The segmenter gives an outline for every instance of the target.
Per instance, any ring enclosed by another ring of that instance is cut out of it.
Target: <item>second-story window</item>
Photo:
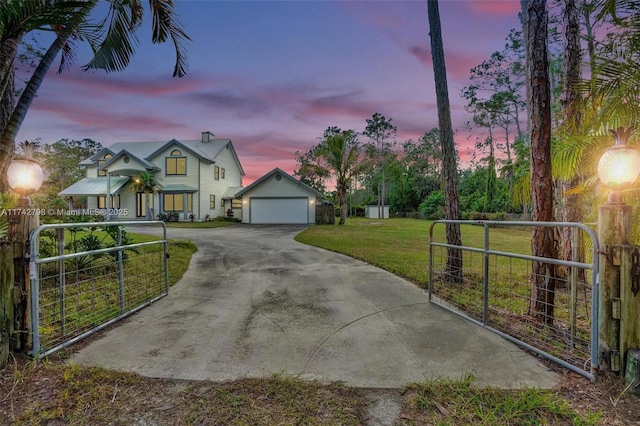
[[[220,168],[218,166],[214,166],[214,178],[215,180],[219,180],[220,178]]]
[[[110,154],[105,154],[105,155],[102,160],[98,160],[98,168],[108,160],[112,158],[112,155]],[[98,176],[106,176],[106,173],[108,173],[104,170],[98,170]]]
[[[225,179],[225,169],[223,168],[221,168],[221,178],[224,179]]]
[[[186,175],[186,157],[182,157],[182,154],[180,150],[173,150],[170,155],[170,157],[166,157],[165,162],[166,160],[166,175]]]

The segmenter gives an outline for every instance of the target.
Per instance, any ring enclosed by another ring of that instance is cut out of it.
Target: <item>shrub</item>
[[[435,220],[444,218],[444,211],[445,199],[443,191],[440,190],[431,192],[420,205],[419,208],[420,212],[425,215],[425,219],[431,220]]]

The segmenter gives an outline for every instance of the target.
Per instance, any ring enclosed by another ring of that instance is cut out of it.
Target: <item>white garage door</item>
[[[308,223],[308,198],[251,198],[250,205],[251,223],[256,224],[287,224],[294,223],[299,224],[304,223]]]

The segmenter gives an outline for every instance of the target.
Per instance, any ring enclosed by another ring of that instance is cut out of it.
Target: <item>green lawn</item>
[[[428,284],[428,274],[429,228],[433,222],[416,219],[390,219],[382,220],[358,218],[347,219],[346,225],[320,225],[312,226],[296,236],[297,241],[348,255],[384,269],[403,277],[423,287]],[[530,253],[531,236],[529,230],[515,229],[491,229],[490,248],[495,250],[512,251],[519,253]],[[484,243],[484,230],[482,226],[462,225],[463,244],[472,247],[482,247]],[[445,242],[444,225],[440,224],[434,228],[434,241]]]

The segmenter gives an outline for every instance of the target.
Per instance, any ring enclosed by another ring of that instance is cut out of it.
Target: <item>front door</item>
[[[147,207],[145,198],[147,194],[140,192],[136,192],[136,217],[146,217],[146,209]],[[149,207],[153,212],[153,195],[148,193],[149,197]]]

